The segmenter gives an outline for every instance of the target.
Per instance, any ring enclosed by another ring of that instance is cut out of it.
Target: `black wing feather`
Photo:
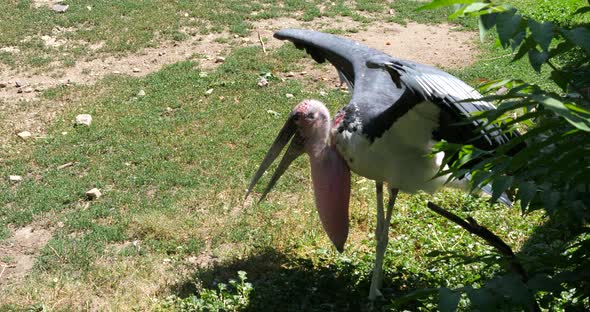
[[[466,124],[465,119],[478,112],[494,109],[493,105],[484,101],[464,101],[481,98],[481,94],[457,78],[437,68],[395,58],[384,53],[348,39],[324,33],[307,30],[285,29],[274,34],[277,39],[292,41],[296,47],[305,49],[315,60],[321,63],[327,60],[354,86],[351,102],[343,110],[356,110],[364,124],[363,131],[371,140],[378,137],[398,119],[420,102],[426,100],[438,106],[441,110],[439,127],[434,134],[436,139],[442,139],[455,143],[470,143],[479,148],[488,150],[507,142],[511,137],[495,129],[489,127],[482,131],[477,131],[481,126],[481,122],[476,121]],[[363,80],[355,81],[355,77],[363,76]]]

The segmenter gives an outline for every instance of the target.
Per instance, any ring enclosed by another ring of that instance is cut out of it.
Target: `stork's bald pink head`
[[[337,249],[341,252],[347,238],[349,225],[348,213],[350,189],[350,175],[348,167],[334,146],[329,146],[327,142],[330,128],[330,114],[324,104],[317,100],[307,99],[299,103],[292,111],[288,119],[272,145],[249,186],[247,196],[264,172],[277,157],[290,139],[290,144],[261,198],[261,201],[271,189],[293,160],[305,152],[309,155],[310,160],[316,207],[320,216],[324,229]]]
[[[321,153],[325,148],[329,134],[330,124],[330,115],[328,110],[322,102],[311,99],[307,99],[300,102],[291,112],[291,117],[297,127],[298,132],[305,141],[304,148],[306,153],[307,153],[311,156],[320,157],[319,153]]]

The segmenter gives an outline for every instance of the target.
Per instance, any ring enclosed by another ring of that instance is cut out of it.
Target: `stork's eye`
[[[315,114],[311,112],[310,112],[306,114],[305,117],[307,119],[313,119],[315,118]]]

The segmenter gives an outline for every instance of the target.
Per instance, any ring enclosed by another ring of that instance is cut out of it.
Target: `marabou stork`
[[[369,294],[371,301],[381,294],[382,264],[388,241],[388,232],[392,211],[398,191],[414,193],[420,190],[432,193],[447,181],[447,177],[433,178],[440,169],[443,155],[429,156],[435,143],[442,140],[454,143],[469,143],[487,151],[507,142],[511,137],[490,126],[483,130],[477,121],[466,123],[465,119],[474,113],[495,109],[492,104],[479,100],[465,102],[464,100],[482,98],[481,94],[454,76],[433,67],[395,58],[350,40],[329,34],[306,30],[284,29],[274,34],[277,39],[292,41],[297,48],[304,49],[320,64],[327,60],[335,66],[339,74],[352,92],[350,102],[340,110],[332,122],[328,109],[318,100],[304,100],[295,107],[261,164],[248,189],[248,194],[266,170],[290,140],[290,144],[261,198],[265,197],[293,160],[304,153],[309,154],[316,206],[324,229],[338,251],[342,251],[348,234],[349,218],[350,170],[362,176],[376,181],[377,206],[376,257]],[[388,184],[390,194],[386,212],[383,203],[383,182]],[[507,198],[503,196],[502,201],[509,203]]]

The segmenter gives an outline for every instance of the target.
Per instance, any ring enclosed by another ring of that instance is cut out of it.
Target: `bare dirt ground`
[[[54,71],[37,74],[27,71],[9,70],[0,66],[0,83],[4,83],[5,87],[0,87],[0,112],[4,112],[5,119],[0,124],[0,148],[10,148],[9,141],[17,142],[16,133],[23,131],[30,131],[34,137],[42,136],[50,122],[68,103],[53,102],[40,99],[43,90],[66,84],[92,84],[109,74],[120,74],[134,76],[143,76],[156,71],[169,64],[188,59],[198,60],[204,70],[212,70],[220,63],[218,58],[228,55],[234,47],[255,45],[262,46],[259,38],[263,39],[265,48],[271,51],[284,43],[271,37],[273,33],[281,28],[330,29],[355,29],[356,32],[346,33],[345,36],[397,57],[447,68],[457,68],[467,66],[473,62],[477,51],[474,44],[476,35],[472,32],[454,31],[450,25],[426,25],[409,23],[405,26],[396,24],[378,23],[364,25],[347,18],[320,18],[308,23],[291,18],[279,18],[257,22],[249,37],[235,37],[226,33],[195,36],[179,43],[165,43],[156,48],[145,49],[141,53],[122,57],[107,56],[87,61],[78,61],[73,67],[63,68],[59,79]],[[0,285],[5,281],[22,277],[33,267],[35,257],[51,237],[51,231],[26,227],[14,231],[13,236],[0,246]],[[336,86],[338,85],[338,77],[335,70],[314,66],[311,60],[306,65],[306,76],[324,80]],[[212,261],[207,254],[195,261],[208,263]],[[56,40],[46,38],[46,45],[56,44]],[[224,38],[227,43],[220,43],[220,38]],[[44,6],[53,1],[45,1]]]
[[[248,37],[236,38],[226,33],[192,36],[187,40],[177,43],[165,43],[156,48],[148,48],[139,53],[122,57],[106,56],[98,59],[78,61],[74,66],[37,74],[30,71],[9,70],[0,66],[0,82],[6,86],[0,89],[0,111],[11,117],[0,125],[0,144],[6,143],[10,139],[14,139],[15,134],[21,131],[30,131],[34,137],[43,135],[45,127],[62,108],[65,104],[39,100],[43,90],[61,85],[80,84],[92,84],[109,74],[121,74],[135,76],[143,76],[156,71],[169,64],[188,59],[197,59],[204,70],[211,70],[218,64],[218,58],[227,55],[233,48],[241,46],[260,45],[259,35],[264,40],[266,49],[271,50],[284,43],[271,37],[274,32],[283,28],[327,29],[358,30],[345,36],[397,57],[447,68],[456,68],[468,65],[473,62],[476,52],[474,32],[454,31],[451,25],[428,25],[409,23],[405,26],[389,23],[376,22],[366,26],[347,18],[322,18],[309,22],[303,22],[289,17],[259,21],[254,26],[254,30]],[[310,65],[308,75],[337,83],[337,77],[334,70],[316,71]],[[47,45],[60,41],[53,38],[44,38]],[[227,39],[221,44],[220,38]]]
[[[476,52],[473,43],[474,33],[453,31],[450,25],[428,25],[409,23],[405,26],[394,24],[376,23],[365,26],[346,18],[333,19],[321,18],[308,23],[289,18],[280,18],[258,22],[249,37],[233,38],[226,33],[194,36],[180,43],[166,43],[159,47],[145,49],[141,53],[120,58],[110,56],[98,59],[77,62],[75,66],[61,69],[60,78],[55,78],[57,72],[53,71],[37,74],[4,69],[0,74],[0,81],[6,84],[5,88],[0,89],[0,99],[8,102],[37,98],[41,91],[62,84],[91,84],[109,74],[125,74],[133,76],[142,76],[158,70],[163,66],[187,59],[197,58],[205,70],[215,67],[218,56],[224,56],[230,52],[233,47],[259,44],[258,33],[266,42],[265,47],[271,49],[280,46],[283,42],[271,38],[273,33],[281,28],[332,29],[363,29],[345,36],[394,56],[419,62],[449,68],[462,67],[471,63]],[[45,35],[44,41],[47,46],[53,46],[61,41]],[[218,38],[230,37],[229,43],[218,43]]]
[[[11,238],[5,241],[0,244],[0,285],[15,279],[24,277],[33,267],[35,259],[41,249],[50,239],[52,235],[51,231],[42,228],[36,229],[31,226],[28,226],[23,228],[16,230]]]

